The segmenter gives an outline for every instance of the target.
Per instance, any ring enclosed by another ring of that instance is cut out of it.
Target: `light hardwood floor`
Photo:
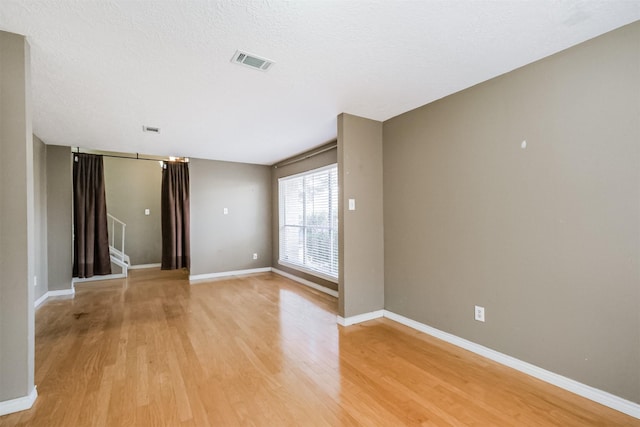
[[[50,299],[36,312],[36,381],[39,397],[31,410],[0,418],[0,426],[144,426],[148,425],[187,426],[342,426],[451,425],[460,426],[541,426],[640,425],[639,421],[386,319],[380,319],[345,328],[336,325],[337,300],[270,273],[189,285],[185,273],[135,270],[128,279],[79,285],[74,299]]]

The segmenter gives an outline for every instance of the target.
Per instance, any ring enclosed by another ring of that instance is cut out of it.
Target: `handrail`
[[[111,231],[112,229],[110,246],[115,249],[115,226],[117,222],[121,227],[122,232],[121,235],[121,248],[118,255],[123,263],[125,259],[125,237],[126,223],[125,223],[107,212],[107,216],[111,221]]]

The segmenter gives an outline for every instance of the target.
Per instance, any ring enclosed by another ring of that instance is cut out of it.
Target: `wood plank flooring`
[[[577,396],[386,319],[380,319],[345,328],[336,325],[337,300],[270,273],[214,281],[190,286],[185,273],[154,270],[134,270],[128,279],[79,285],[74,299],[50,299],[36,312],[36,381],[39,396],[32,410],[0,417],[0,426],[389,426],[412,425],[441,426],[639,426],[640,421]]]

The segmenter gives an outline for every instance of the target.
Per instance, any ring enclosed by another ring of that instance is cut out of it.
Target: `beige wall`
[[[38,138],[34,134],[33,139],[33,159],[34,181],[34,203],[35,231],[34,235],[35,255],[34,263],[36,284],[34,287],[34,299],[38,299],[48,291],[48,266],[47,243],[47,182],[46,178],[47,174],[46,167],[47,162],[46,151],[46,145]]]
[[[130,257],[132,265],[151,264],[161,263],[162,251],[161,218],[160,206],[162,170],[158,162],[141,160],[104,157],[103,159],[108,213],[126,223],[125,252]],[[116,227],[116,242],[120,242],[120,229]],[[150,209],[150,215],[145,215],[145,209]],[[120,243],[115,246],[120,249]]]
[[[73,261],[72,256],[73,246],[72,223],[73,219],[72,190],[72,172],[71,151],[70,147],[46,145],[47,214],[48,291],[72,289],[72,273]]]
[[[0,393],[0,402],[26,396],[34,390],[34,294],[33,277],[35,272],[34,227],[33,148],[31,116],[30,72],[29,46],[23,36],[0,31],[0,144],[3,154],[0,158]]]
[[[279,263],[279,202],[278,179],[287,176],[289,176],[337,163],[337,149],[332,149],[322,153],[294,163],[288,164],[286,160],[282,162],[286,165],[279,167],[272,167],[271,174],[271,187],[272,197],[271,201],[272,217],[272,266],[275,268],[333,290],[338,290],[338,284],[310,274],[286,266]],[[311,152],[320,150],[327,147],[323,146],[311,151]],[[304,157],[304,153],[293,158]]]
[[[271,214],[270,169],[266,166],[198,159],[192,159],[189,165],[190,185],[191,245],[191,276],[266,267],[271,266]],[[253,253],[258,253],[258,260],[253,260]],[[228,215],[223,214],[223,208],[228,208]]]
[[[339,257],[339,316],[349,317],[384,309],[384,236],[382,187],[383,183],[383,162],[382,123],[347,114],[341,114],[338,118],[338,170],[340,190],[339,231],[340,252]],[[348,199],[355,199],[355,210],[348,210]]]
[[[640,22],[384,122],[385,308],[394,312],[638,403],[640,398]],[[486,323],[474,321],[474,304],[486,307]]]

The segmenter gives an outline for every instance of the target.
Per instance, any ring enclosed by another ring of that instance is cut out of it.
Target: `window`
[[[280,226],[279,230],[280,252],[280,263],[335,281],[338,277],[338,198],[337,165],[333,165],[296,175],[279,179],[279,192]]]

